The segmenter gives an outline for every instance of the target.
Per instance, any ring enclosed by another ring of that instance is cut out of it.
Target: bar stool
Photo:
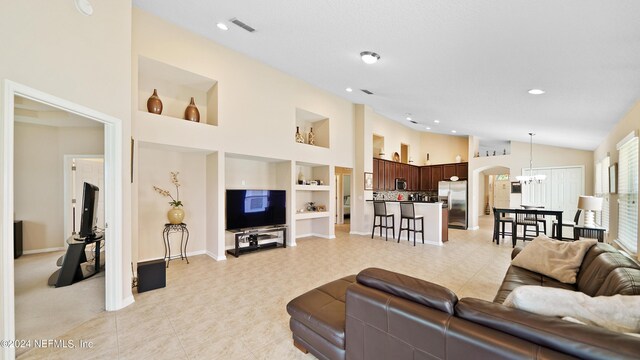
[[[407,231],[407,237],[410,242],[410,233],[413,232],[414,247],[416,244],[416,232],[421,233],[422,237],[422,242],[424,245],[424,219],[422,215],[415,215],[415,210],[413,202],[401,202],[400,205],[401,212],[400,227],[398,235],[398,242],[399,244],[402,231],[405,230]],[[416,230],[416,220],[421,220],[421,228],[418,230]],[[403,220],[407,219],[407,228],[402,228]],[[413,221],[413,229],[410,228],[410,221]]]
[[[393,214],[387,214],[386,205],[386,201],[376,200],[373,201],[374,209],[374,217],[373,221],[372,234],[371,238],[373,238],[376,226],[380,228],[380,236],[382,236],[382,229],[385,228],[385,241],[389,240],[388,239],[388,230],[391,229],[392,231],[392,239],[395,232],[395,220]],[[380,220],[379,221],[379,225],[376,225],[376,219]],[[391,220],[391,226],[388,225],[389,221],[389,217]],[[384,226],[383,223],[383,218],[384,220]]]

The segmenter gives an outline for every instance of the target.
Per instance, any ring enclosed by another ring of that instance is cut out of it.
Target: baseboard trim
[[[364,236],[369,235],[371,234],[368,232],[362,232],[354,231],[350,231],[350,234],[356,235],[360,235]]]
[[[223,255],[219,257],[213,253],[208,251],[206,251],[206,255],[217,261],[222,261],[227,260],[226,256],[224,255]]]
[[[196,250],[198,251],[187,252],[187,257],[190,257],[194,256],[207,254],[206,250]],[[137,263],[148,261],[163,259],[163,257],[155,257],[157,258],[152,258],[138,259]],[[172,254],[172,256],[171,260],[176,260],[176,256],[179,256],[179,252],[178,254]]]
[[[475,226],[473,227],[468,227],[467,230],[473,230],[471,231],[479,230],[479,226]]]
[[[120,305],[117,310],[123,309],[124,308],[134,303],[135,301],[135,299],[133,295],[129,295],[121,301]]]
[[[23,251],[24,256],[25,255],[28,255],[35,254],[53,252],[66,250],[65,249],[64,247],[57,247],[55,248],[50,248],[31,250],[27,250]]]
[[[307,233],[309,234],[305,234],[297,235],[296,238],[297,239],[309,237],[317,237],[327,239],[335,239],[335,235],[328,235],[313,233]]]

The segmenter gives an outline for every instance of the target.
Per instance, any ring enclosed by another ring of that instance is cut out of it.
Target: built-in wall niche
[[[478,144],[478,148],[473,157],[501,156],[500,155],[511,155],[511,141],[493,140],[480,140]]]
[[[373,157],[378,158],[384,159],[385,158],[384,147],[384,136],[373,134]]]
[[[327,165],[323,165],[300,162],[296,162],[296,171],[295,175],[297,180],[295,185],[299,188],[304,189],[310,189],[310,186],[318,187],[322,190],[328,190],[330,182],[330,167]]]
[[[138,111],[147,113],[147,101],[156,88],[158,96],[162,102],[162,112],[160,116],[165,116],[180,119],[184,119],[185,108],[189,105],[192,96],[200,114],[200,123],[212,125],[218,125],[218,82],[213,79],[167,64],[146,57],[138,56]]]
[[[330,148],[330,121],[328,117],[305,110],[296,108],[296,131],[298,131],[301,137],[300,139],[305,144],[327,148]],[[297,134],[294,133],[296,142],[299,142]],[[313,132],[313,140],[310,140],[310,133]]]

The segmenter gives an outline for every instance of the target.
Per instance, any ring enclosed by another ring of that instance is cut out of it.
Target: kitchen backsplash
[[[412,201],[437,201],[437,192],[419,191],[381,191],[377,192],[373,192],[373,200],[400,200],[398,195],[402,195],[402,200],[410,200],[410,195],[414,196],[413,197]]]

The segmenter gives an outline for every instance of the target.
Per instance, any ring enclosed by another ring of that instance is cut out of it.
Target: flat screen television
[[[233,230],[286,224],[286,190],[226,190],[226,230]]]
[[[82,238],[94,238],[96,235],[97,211],[99,191],[98,187],[90,183],[84,182],[83,191],[82,211],[79,235]]]

